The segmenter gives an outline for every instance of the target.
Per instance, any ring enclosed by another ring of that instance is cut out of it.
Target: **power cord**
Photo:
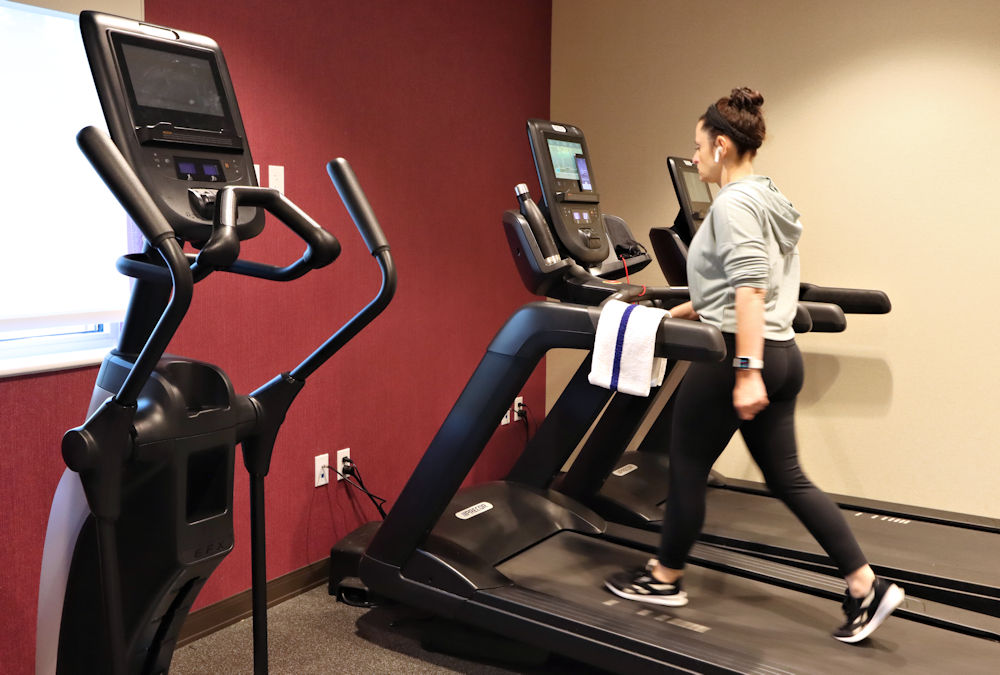
[[[618,255],[624,267],[625,275],[625,283],[628,284],[629,282],[629,272],[627,263],[624,256]],[[642,291],[638,297],[643,297],[646,293],[647,289],[645,283],[642,286]]]
[[[529,419],[530,411],[527,405],[522,402],[519,403],[515,412],[518,416],[520,421],[524,423],[524,425],[526,436],[526,442],[530,441],[531,436]]]
[[[332,470],[340,476],[349,485],[359,490],[368,496],[383,519],[387,516],[383,506],[387,500],[371,493],[366,487],[357,465],[349,457],[345,457],[342,462],[342,472],[331,466],[325,467]]]

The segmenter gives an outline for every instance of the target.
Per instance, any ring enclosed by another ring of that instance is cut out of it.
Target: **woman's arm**
[[[737,331],[735,341],[736,357],[749,357],[763,361],[764,341],[764,304],[765,290],[751,287],[736,287],[735,292],[735,307],[737,323]],[[736,370],[736,382],[733,394],[733,403],[739,417],[744,420],[752,419],[769,404],[761,370],[756,369]]]
[[[672,318],[692,320],[699,320],[699,315],[694,311],[692,301],[688,301],[669,309]]]

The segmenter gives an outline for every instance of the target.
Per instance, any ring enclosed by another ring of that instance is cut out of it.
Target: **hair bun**
[[[759,108],[764,102],[764,98],[759,92],[746,87],[732,89],[729,99],[729,105],[735,108],[752,112]]]

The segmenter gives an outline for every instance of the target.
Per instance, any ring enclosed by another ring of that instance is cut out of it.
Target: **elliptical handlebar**
[[[81,150],[148,241],[159,250],[162,239],[176,237],[175,233],[131,167],[111,140],[105,133],[93,126],[87,126],[77,134],[77,142]]]
[[[327,163],[327,171],[344,204],[361,235],[370,253],[374,256],[384,249],[389,250],[389,244],[359,183],[348,161],[344,158],[337,158]]]
[[[134,406],[139,394],[187,312],[193,295],[193,274],[174,232],[146,189],[120,151],[106,134],[95,127],[87,126],[77,134],[78,145],[91,164],[151,245],[159,252],[167,266],[172,281],[173,293],[170,301],[150,335],[133,367],[115,397],[116,402],[125,407]]]
[[[299,260],[288,266],[282,267],[249,261],[237,260],[230,265],[220,267],[234,273],[276,281],[287,281],[299,278],[311,270],[323,267],[333,262],[339,256],[341,249],[338,240],[280,192],[273,188],[246,186],[227,186],[218,191],[214,230],[228,230],[235,233],[239,206],[256,206],[264,209],[276,217],[306,243],[307,248]]]
[[[394,295],[397,284],[397,276],[389,244],[355,175],[346,159],[338,158],[328,163],[327,169],[331,179],[368,249],[379,265],[382,273],[382,284],[376,296],[363,309],[344,325],[310,356],[289,373],[295,380],[304,380],[380,314],[388,305]]]

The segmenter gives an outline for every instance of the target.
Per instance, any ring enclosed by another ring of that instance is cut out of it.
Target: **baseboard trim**
[[[242,620],[252,615],[252,605],[250,589],[193,612],[188,615],[180,631],[177,646],[180,647]],[[329,573],[329,558],[316,562],[267,582],[267,590],[268,608],[327,582]]]

